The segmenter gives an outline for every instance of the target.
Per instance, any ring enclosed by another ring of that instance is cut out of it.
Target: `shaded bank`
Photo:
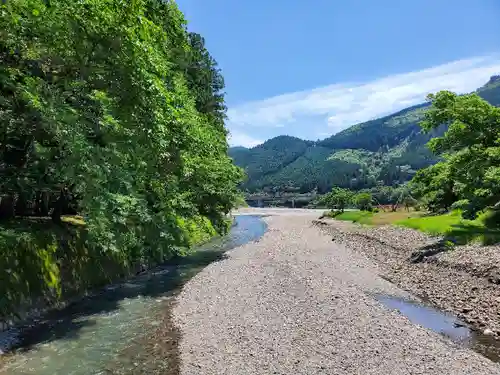
[[[63,217],[62,225],[54,225],[48,217],[34,218],[19,218],[0,224],[0,268],[5,271],[0,276],[0,330],[5,330],[8,326],[38,317],[49,309],[61,308],[85,295],[92,295],[94,291],[111,283],[116,283],[167,261],[180,252],[186,252],[188,243],[183,247],[166,246],[167,251],[155,255],[144,252],[139,252],[126,256],[120,252],[103,251],[103,247],[91,245],[83,218],[77,216]],[[193,221],[189,222],[189,230],[195,243],[204,243],[217,234],[207,219],[197,222]]]
[[[224,257],[224,252],[230,249],[260,238],[266,230],[266,225],[261,219],[251,216],[236,216],[236,224],[228,236],[214,240],[201,247],[191,255],[174,261],[138,276],[122,284],[109,286],[96,296],[83,299],[63,309],[49,313],[33,327],[25,327],[12,357],[0,372],[7,374],[28,374],[35,370],[37,374],[73,374],[106,373],[110,374],[175,373],[176,369],[178,332],[171,322],[171,307],[175,302],[175,297],[185,282],[207,265]]]

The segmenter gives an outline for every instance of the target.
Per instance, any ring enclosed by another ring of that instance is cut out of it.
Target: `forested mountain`
[[[443,134],[446,128],[442,126],[427,133],[422,133],[419,123],[423,120],[425,111],[429,108],[430,103],[424,103],[404,109],[391,115],[354,125],[330,137],[318,142],[305,141],[294,137],[281,136],[268,140],[263,144],[250,149],[239,147],[231,148],[229,152],[235,163],[244,168],[248,177],[242,187],[250,192],[263,191],[299,191],[303,193],[316,189],[321,193],[329,191],[333,185],[353,189],[369,188],[378,184],[395,185],[407,181],[420,169],[436,163],[438,159],[425,145],[434,136]],[[476,91],[480,96],[494,105],[500,105],[500,76],[493,76],[487,84]]]
[[[262,176],[268,175],[276,172],[293,162],[300,156],[304,154],[309,146],[314,143],[310,141],[305,141],[298,138],[287,136],[279,136],[251,149],[239,148],[230,149],[230,154],[236,164],[244,167],[249,177]]]

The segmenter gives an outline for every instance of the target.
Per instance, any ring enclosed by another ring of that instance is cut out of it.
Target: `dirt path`
[[[397,312],[387,310],[372,297],[372,293],[405,296],[404,292],[379,276],[380,269],[371,260],[336,243],[310,223],[318,213],[302,210],[258,210],[273,215],[266,218],[270,229],[261,241],[243,246],[229,253],[228,258],[207,267],[185,286],[174,309],[174,319],[181,333],[180,352],[181,374],[410,374],[500,374],[500,367],[470,350],[459,348],[439,335],[414,325]],[[244,213],[254,213],[252,209],[246,209]]]

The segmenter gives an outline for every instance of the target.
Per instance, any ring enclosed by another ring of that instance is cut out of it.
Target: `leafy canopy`
[[[425,189],[436,196],[440,196],[447,202],[453,198],[467,201],[465,214],[469,217],[475,217],[477,213],[500,202],[500,108],[493,106],[475,94],[459,96],[446,90],[437,94],[428,96],[432,103],[432,107],[425,115],[425,119],[422,123],[422,128],[427,131],[433,130],[443,124],[448,124],[448,129],[443,136],[433,138],[429,143],[429,147],[434,153],[444,155],[445,159],[444,163],[428,171],[423,172],[416,182],[427,183],[432,185]],[[432,186],[436,188],[432,193]]]
[[[319,203],[331,209],[337,209],[343,212],[346,206],[350,204],[352,200],[353,194],[350,190],[337,187],[334,187],[331,192],[324,195]]]
[[[80,0],[18,0],[0,2],[0,167],[0,218],[7,222],[26,216],[51,216],[55,224],[62,225],[61,216],[70,213],[84,216],[83,244],[95,256],[111,256],[125,267],[139,262],[160,261],[181,253],[202,238],[227,229],[226,216],[239,195],[237,186],[243,175],[227,155],[224,94],[224,82],[216,63],[207,50],[201,35],[187,32],[185,19],[173,0]],[[33,275],[51,273],[57,264],[58,248],[51,245],[19,253],[14,257],[0,254],[5,269],[13,269],[15,262],[39,265],[38,273],[20,266],[9,282],[0,283],[0,294],[11,296],[19,283],[37,284],[41,282]],[[5,253],[10,246],[0,237],[1,252]],[[10,229],[8,238],[16,238]],[[20,257],[37,259],[28,262]],[[36,237],[26,242],[37,242]]]
[[[353,197],[353,201],[354,203],[357,208],[363,211],[371,211],[373,207],[373,198],[371,194],[367,192],[360,192]]]

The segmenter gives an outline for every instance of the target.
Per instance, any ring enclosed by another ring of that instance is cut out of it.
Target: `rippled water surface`
[[[266,225],[260,217],[243,215],[235,217],[236,223],[227,237],[217,239],[201,247],[190,256],[176,261],[174,265],[163,266],[121,284],[107,287],[97,296],[86,298],[62,310],[48,314],[45,320],[32,329],[26,330],[20,338],[22,343],[4,367],[0,370],[0,374],[18,375],[25,374],[60,375],[175,373],[176,359],[176,350],[178,335],[170,320],[171,316],[170,312],[174,297],[180,290],[183,284],[208,264],[221,259],[225,251],[260,238],[266,230]]]

